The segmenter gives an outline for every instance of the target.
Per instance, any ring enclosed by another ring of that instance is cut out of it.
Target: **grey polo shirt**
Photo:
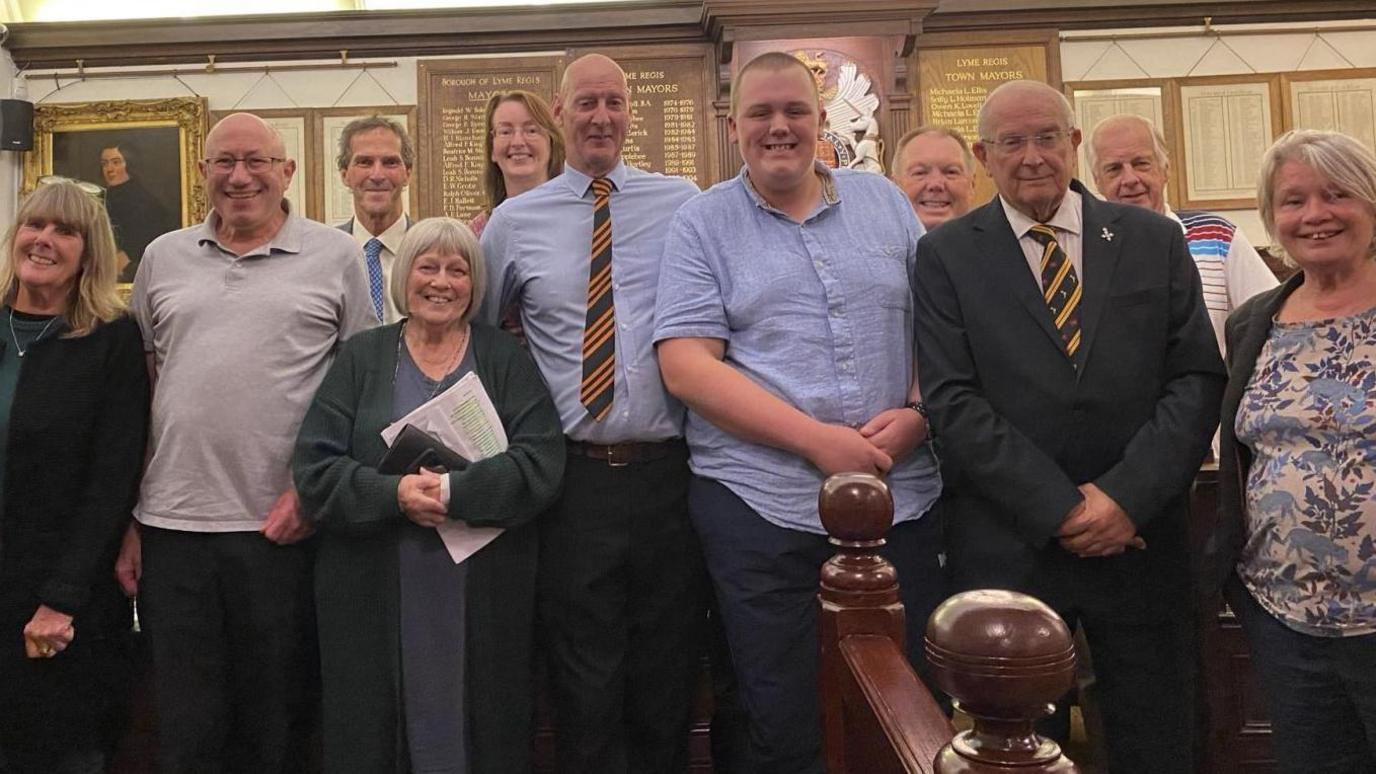
[[[147,247],[135,281],[130,305],[157,366],[151,417],[150,456],[135,514],[138,522],[155,527],[196,532],[252,531],[260,528],[275,500],[291,486],[289,462],[298,426],[341,341],[376,324],[359,247],[350,234],[289,214],[272,241],[240,257],[222,247],[216,237],[214,212],[202,224],[162,235]]]

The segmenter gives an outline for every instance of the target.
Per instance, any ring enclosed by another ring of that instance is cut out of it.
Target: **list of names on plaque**
[[[1225,200],[1247,201],[1255,196],[1256,179],[1262,158],[1273,137],[1272,99],[1268,81],[1243,83],[1200,85],[1182,85],[1180,89],[1183,135],[1186,160],[1186,199],[1190,201]]]
[[[919,51],[919,101],[924,124],[945,126],[956,130],[972,143],[978,139],[977,124],[978,111],[990,91],[1005,82],[1023,79],[1045,81],[1047,74],[1047,54],[1044,46],[982,46]],[[994,183],[981,168],[976,173],[975,202],[988,201],[994,194]]]
[[[688,178],[701,186],[706,184],[705,129],[702,106],[703,82],[701,59],[670,59],[659,61],[632,61],[624,64],[634,119],[623,148],[623,157],[628,164],[642,169]]]
[[[432,111],[438,122],[437,158],[430,174],[439,173],[439,212],[467,221],[485,208],[482,180],[488,161],[484,154],[484,115],[487,102],[494,93],[518,89],[529,91],[549,100],[553,89],[553,68],[545,70],[466,72],[437,74],[433,83]]]

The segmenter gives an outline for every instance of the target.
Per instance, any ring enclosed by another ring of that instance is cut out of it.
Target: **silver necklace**
[[[53,316],[34,338],[30,340],[27,347],[21,346],[13,324],[14,318],[14,309],[11,307],[9,317],[9,329],[19,358],[23,358],[29,349],[45,335],[54,322],[58,319],[59,315]]]
[[[446,378],[456,366],[460,354],[465,348],[468,338],[468,330],[466,326],[459,342],[439,379],[437,379],[427,398],[421,403],[427,403],[435,397]],[[394,367],[394,375],[393,380],[395,385],[397,371],[399,367],[401,348],[405,342],[406,321],[403,321],[398,341],[397,363]],[[413,356],[412,360],[420,377],[424,380],[428,380],[421,367],[418,357]]]

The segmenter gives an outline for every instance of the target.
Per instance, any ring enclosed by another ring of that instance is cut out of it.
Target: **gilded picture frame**
[[[56,175],[93,182],[106,190],[106,198],[121,255],[121,283],[131,282],[145,244],[158,234],[201,222],[207,210],[206,194],[199,178],[197,161],[203,157],[207,123],[207,104],[205,98],[187,97],[150,100],[127,100],[35,105],[34,114],[34,145],[24,158],[22,193],[32,191],[43,176]],[[115,222],[121,211],[141,213],[127,225]]]

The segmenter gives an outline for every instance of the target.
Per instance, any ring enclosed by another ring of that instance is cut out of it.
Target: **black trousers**
[[[1194,616],[1183,549],[1164,540],[1156,542],[1149,538],[1147,551],[1106,559],[1080,559],[1056,548],[1045,549],[1031,579],[1015,575],[1018,562],[985,562],[975,566],[952,563],[953,592],[982,588],[1001,588],[1031,594],[1049,605],[1072,629],[1081,628],[1092,656],[1095,700],[1102,719],[1110,773],[1115,774],[1194,774],[1195,698]],[[1039,731],[1064,743],[1069,735],[1070,695],[1057,703],[1056,715],[1037,725]],[[1178,572],[1164,573],[1167,567],[1179,566]]]
[[[153,648],[159,768],[164,774],[239,772],[295,774],[308,769],[318,700],[318,665],[311,586],[312,543],[278,546],[256,532],[196,533],[142,527],[143,576],[140,583],[142,620]]]
[[[766,521],[722,483],[697,476],[690,487],[691,515],[702,541],[748,721],[751,766],[761,774],[823,774],[820,705],[818,698],[818,595],[821,566],[837,552],[825,536],[777,526]],[[920,676],[928,678],[922,638],[929,615],[946,597],[947,586],[940,558],[942,544],[939,512],[892,527],[880,552],[899,572],[900,600],[904,603],[908,659]]]
[[[686,771],[688,732],[693,685],[699,669],[705,614],[706,585],[699,546],[687,518],[687,446],[678,445],[667,458],[618,467],[574,454],[569,455],[562,498],[541,520],[538,604],[553,693],[557,763],[560,772],[598,774],[649,774]]]

